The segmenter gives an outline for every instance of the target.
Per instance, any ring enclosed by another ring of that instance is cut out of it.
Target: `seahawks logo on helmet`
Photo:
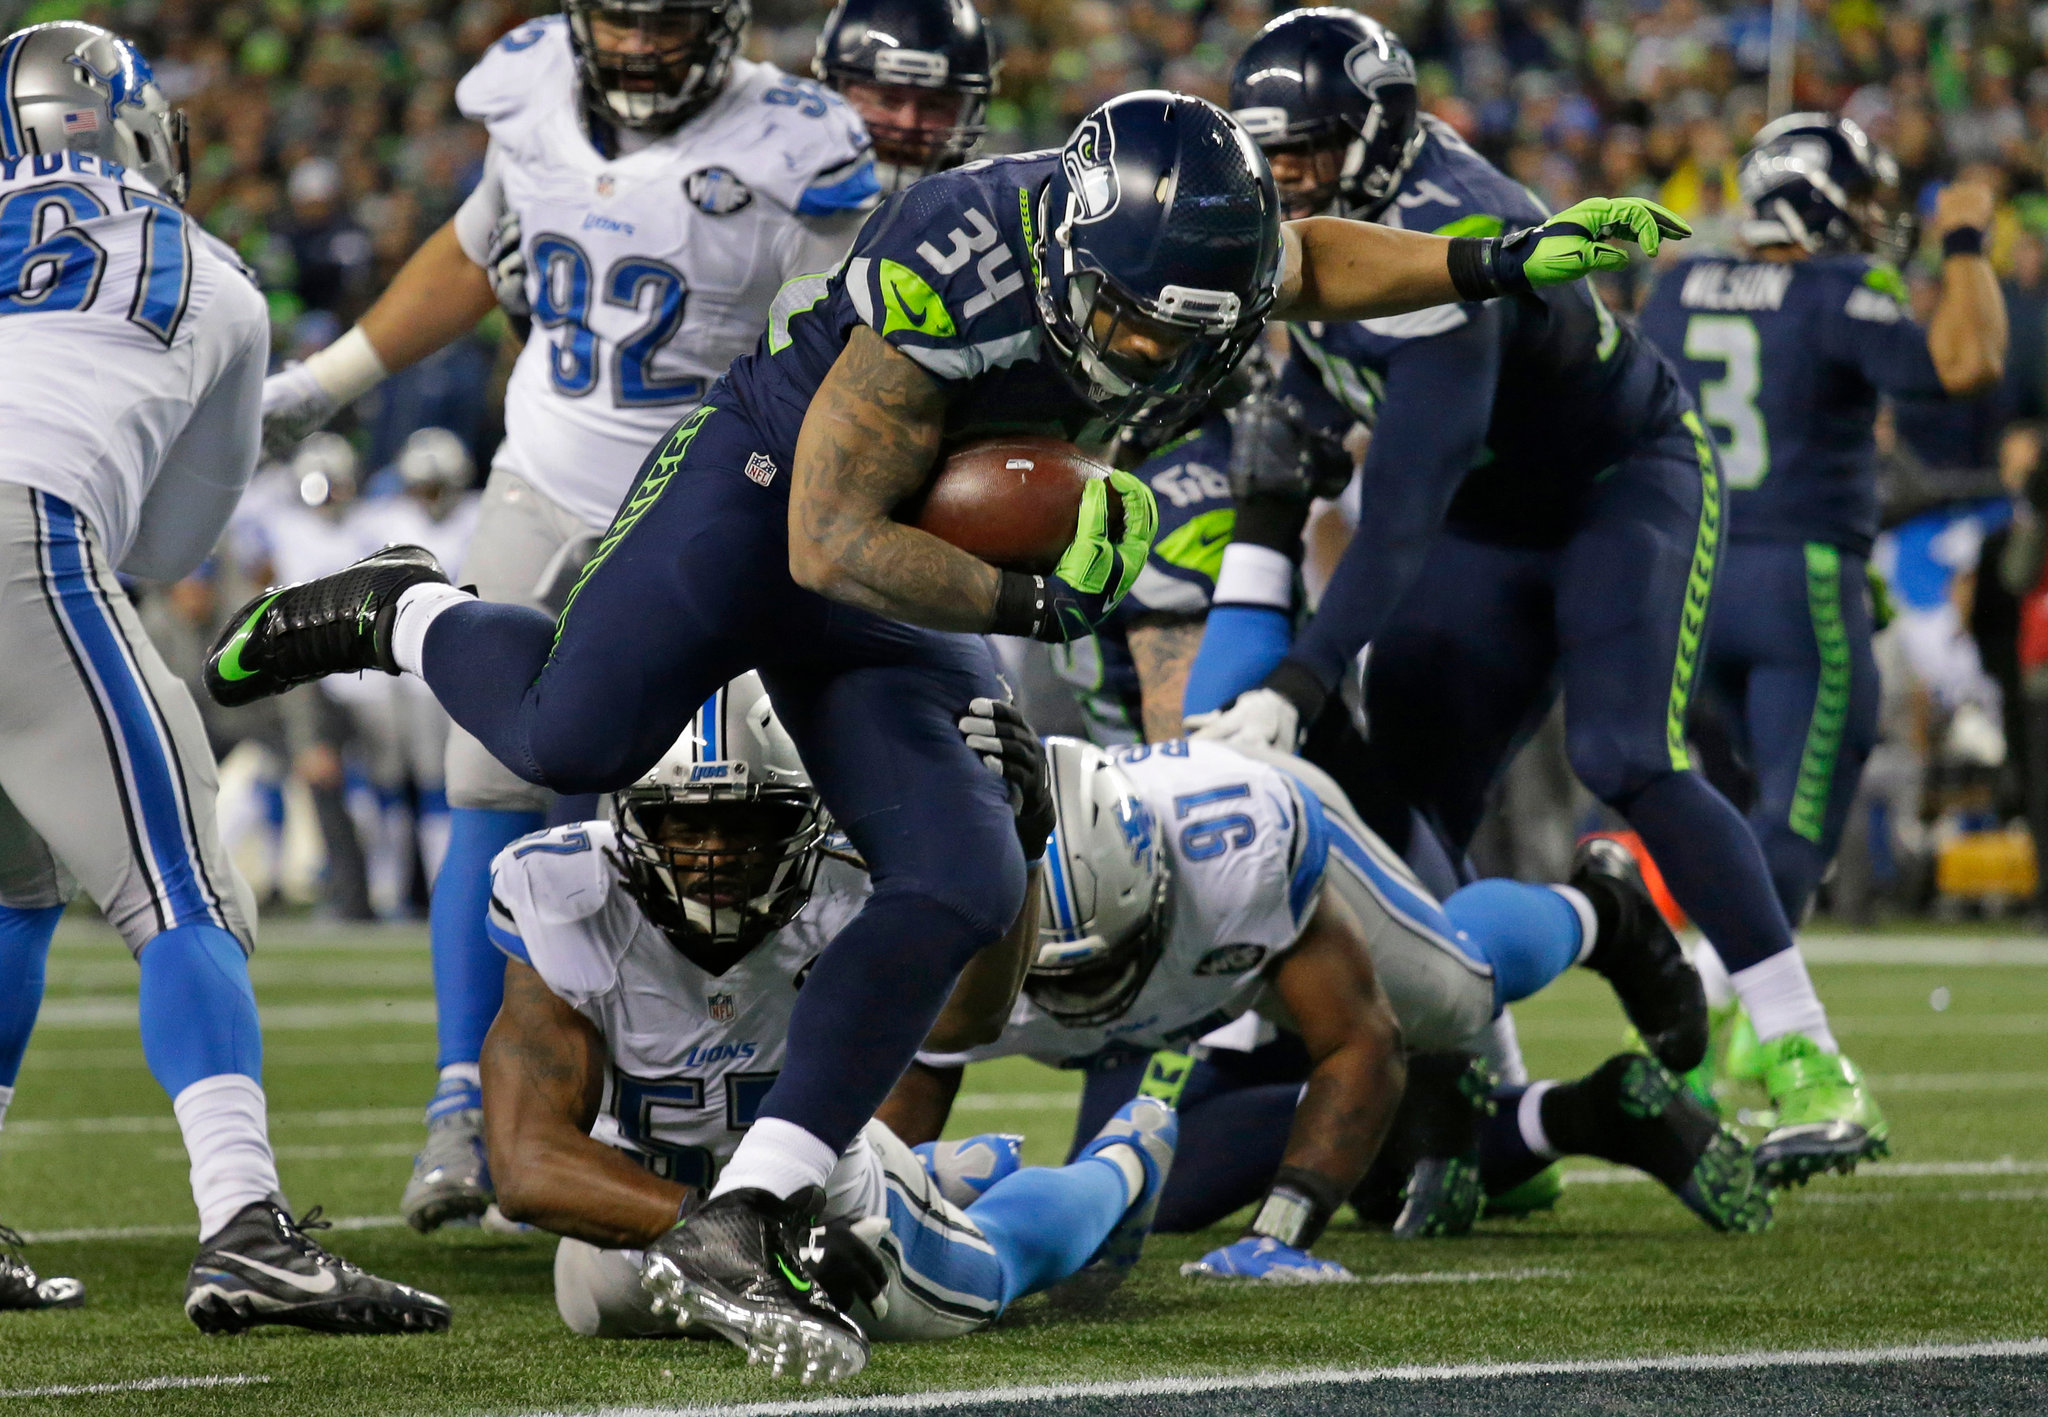
[[[1412,59],[1405,51],[1390,44],[1383,31],[1357,45],[1346,55],[1344,66],[1347,77],[1363,93],[1373,96],[1380,85],[1390,80],[1413,85],[1417,81]],[[1372,135],[1369,130],[1365,135],[1369,141]]]
[[[1111,214],[1119,203],[1118,179],[1114,163],[1114,135],[1106,114],[1099,111],[1083,121],[1069,141],[1062,159],[1069,185],[1079,209],[1072,218],[1083,223],[1095,222]]]
[[[722,216],[738,212],[751,204],[754,195],[750,188],[730,170],[722,167],[711,167],[692,172],[683,180],[685,195],[695,206],[709,215]]]

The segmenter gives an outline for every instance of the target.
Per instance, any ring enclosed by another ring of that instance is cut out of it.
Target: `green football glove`
[[[1054,643],[1065,643],[1088,636],[1126,595],[1141,572],[1157,534],[1157,506],[1150,489],[1131,473],[1114,470],[1106,480],[1091,480],[1084,487],[1075,537],[1050,575],[1041,577],[1013,571],[1003,572],[992,632],[1027,636]],[[1120,535],[1112,542],[1109,530],[1110,493],[1120,497],[1123,523]]]
[[[1665,238],[1681,239],[1692,234],[1690,226],[1660,204],[1639,198],[1589,198],[1551,217],[1544,224],[1493,238],[1453,238],[1449,261],[1451,277],[1462,299],[1477,300],[1524,293],[1584,278],[1595,270],[1617,270],[1627,266],[1629,255],[1611,240],[1633,240],[1646,255],[1655,255]]]

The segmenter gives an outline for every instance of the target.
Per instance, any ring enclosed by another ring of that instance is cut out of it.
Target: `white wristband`
[[[1233,543],[1225,549],[1213,596],[1213,603],[1263,606],[1284,611],[1293,608],[1294,565],[1287,555],[1273,548],[1247,543]]]
[[[308,357],[304,366],[334,401],[337,407],[346,406],[369,391],[388,376],[388,370],[361,326],[357,325],[326,347]]]

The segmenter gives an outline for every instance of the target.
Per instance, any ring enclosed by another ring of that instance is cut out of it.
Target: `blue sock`
[[[1248,605],[1220,605],[1210,612],[1197,657],[1190,669],[1184,695],[1184,712],[1190,715],[1220,709],[1238,694],[1260,685],[1285,656],[1292,642],[1292,620],[1286,612],[1269,607]]]
[[[1553,889],[1502,879],[1487,879],[1462,888],[1444,902],[1444,910],[1466,945],[1493,967],[1496,1010],[1538,992],[1577,961],[1583,940],[1582,922],[1573,906]]]
[[[44,995],[47,954],[64,905],[39,908],[0,907],[0,1087],[14,1086]]]
[[[430,940],[437,1009],[438,1067],[477,1063],[484,1038],[503,1001],[504,958],[488,938],[485,929],[490,893],[489,863],[508,843],[541,827],[544,815],[540,812],[457,808],[451,809],[449,844],[431,894]]]
[[[152,1075],[173,1099],[195,1081],[224,1074],[241,1074],[261,1083],[262,1043],[253,989],[241,943],[225,930],[209,924],[179,926],[155,936],[141,949],[139,1014],[142,1047]]]
[[[995,1251],[1001,1270],[1001,1302],[1005,1306],[1024,1295],[1046,1288],[1076,1273],[1095,1253],[1131,1204],[1122,1171],[1111,1161],[1093,1157],[1059,1168],[1028,1167],[1000,1181],[967,1210]]]
[[[1723,796],[1694,771],[1665,775],[1624,804],[1616,804],[1643,840],[1678,905],[1712,942],[1731,974],[1791,949],[1793,937],[1762,851],[1750,827]]]

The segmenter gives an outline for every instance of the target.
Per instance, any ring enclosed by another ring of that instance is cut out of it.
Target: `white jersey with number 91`
[[[484,265],[497,218],[508,209],[518,215],[534,327],[506,390],[507,437],[496,460],[597,529],[609,523],[646,453],[760,335],[773,296],[785,279],[835,266],[876,191],[871,152],[860,121],[838,96],[767,65],[736,59],[726,89],[678,131],[609,157],[595,146],[584,121],[566,22],[556,15],[524,24],[495,45],[457,87],[458,106],[491,133],[485,177],[456,217],[456,233],[470,259]]]

